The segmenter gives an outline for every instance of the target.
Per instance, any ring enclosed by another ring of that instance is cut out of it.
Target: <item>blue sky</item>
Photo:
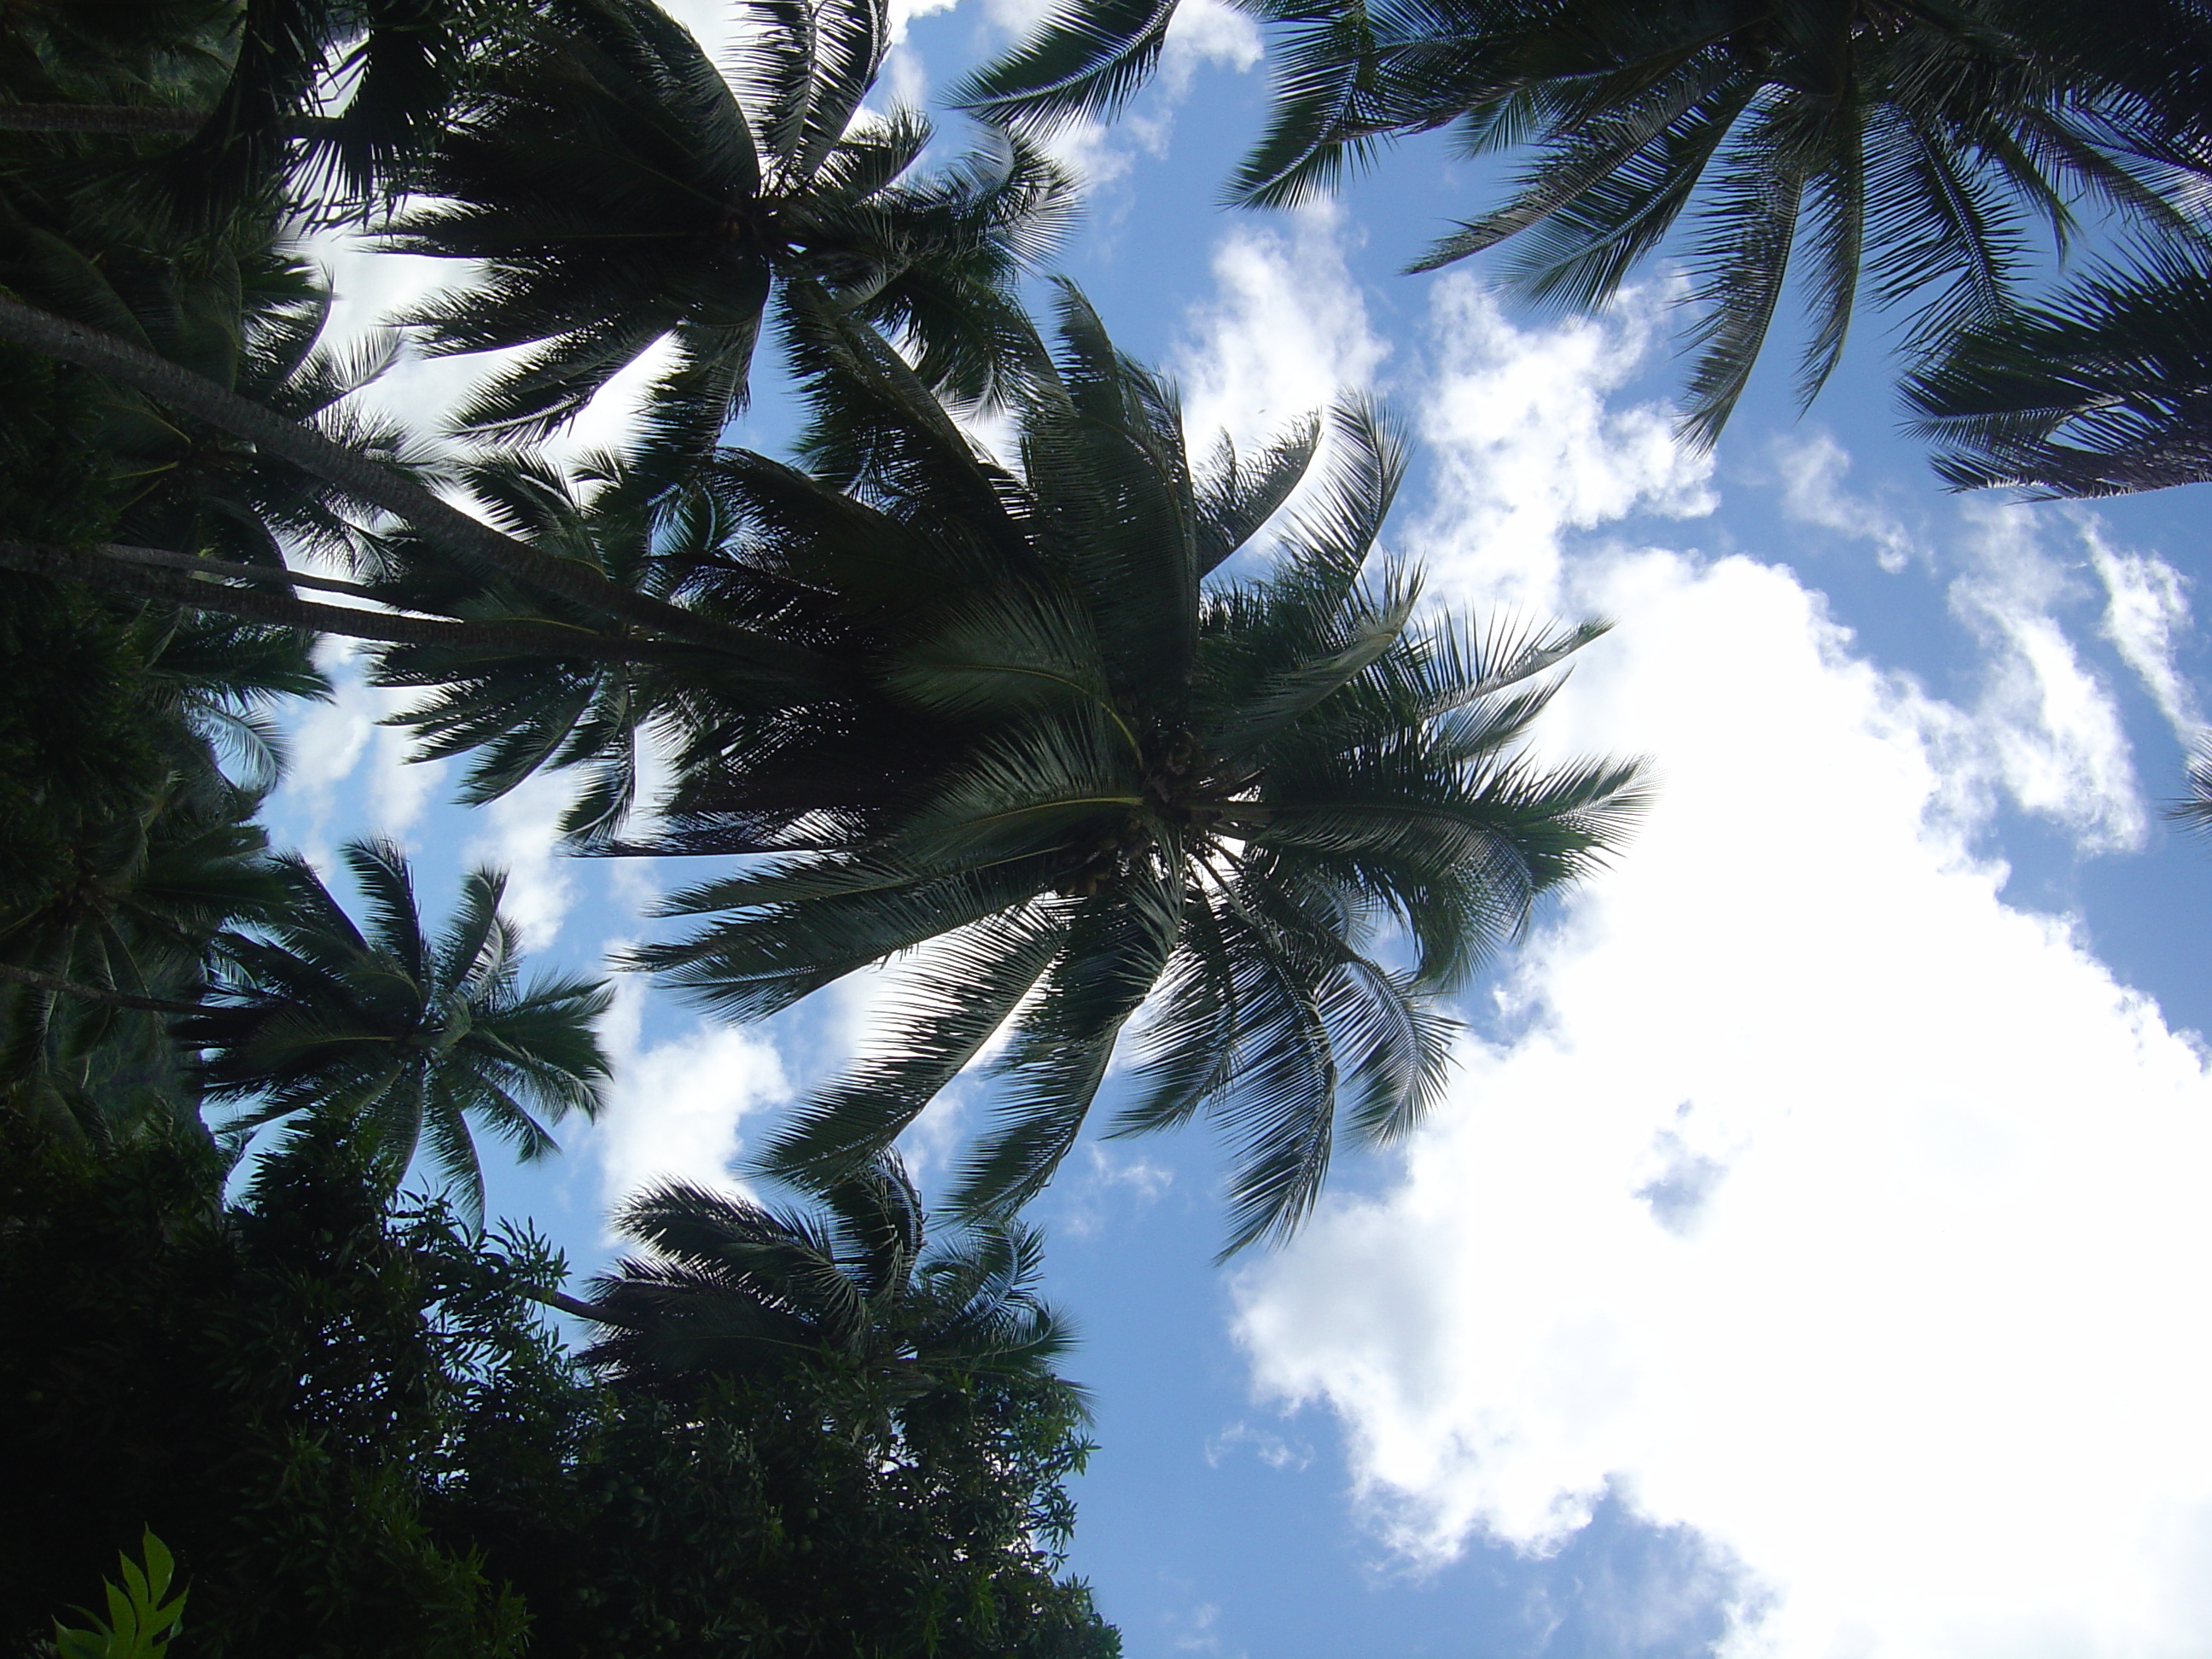
[[[1224,215],[1214,191],[1260,118],[1255,41],[1230,13],[1200,8],[1181,23],[1159,85],[1115,128],[1071,135],[1087,208],[1063,259],[1125,347],[1177,375],[1195,447],[1218,428],[1255,437],[1351,387],[1381,394],[1419,443],[1390,544],[1428,566],[1432,601],[1486,613],[1612,617],[1544,722],[1547,753],[1648,753],[1659,787],[1644,829],[1613,871],[1555,906],[1464,1009],[1471,1031],[1449,1100],[1401,1155],[1341,1168],[1316,1222],[1290,1249],[1219,1270],[1212,1152],[1200,1136],[1082,1148],[1036,1211],[1051,1236],[1052,1289],[1087,1335],[1073,1370],[1099,1399],[1075,1556],[1134,1658],[1358,1659],[1395,1655],[2159,1659],[2212,1650],[2212,1358],[2197,1282],[2212,1236],[2204,916],[2212,913],[2212,853],[2163,822],[2203,714],[2203,635],[2192,620],[2202,497],[2193,490],[2081,509],[1947,496],[1896,422],[1880,317],[1865,318],[1845,371],[1801,420],[1778,353],[1711,457],[1674,443],[1666,272],[1595,319],[1516,315],[1486,289],[1480,263],[1434,277],[1395,274],[1486,182],[1433,142],[1407,146],[1327,210]],[[605,1202],[659,1172],[720,1178],[791,1097],[865,1042],[882,981],[871,978],[746,1032],[717,1029],[629,981],[609,1031],[623,1066],[610,1111],[546,1166],[495,1173],[494,1205],[533,1219],[586,1272],[605,1257]],[[583,963],[639,933],[665,872],[552,854],[553,783],[471,814],[374,720],[396,706],[338,662],[343,695],[301,720],[276,830],[318,856],[368,827],[405,838],[437,893],[470,861],[510,865],[517,908],[547,959]],[[1025,20],[1021,0],[961,0],[909,21],[886,91],[925,101]],[[432,270],[330,247],[349,326],[418,290]],[[467,364],[405,364],[373,393],[419,416],[457,397]],[[964,1083],[919,1127],[909,1152],[926,1184],[981,1095]],[[741,435],[773,449],[788,412],[770,384]],[[713,45],[727,40],[725,8],[674,6]],[[619,387],[573,441],[619,437]]]

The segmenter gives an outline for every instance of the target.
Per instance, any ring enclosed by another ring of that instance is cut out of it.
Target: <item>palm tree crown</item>
[[[201,1081],[210,1101],[251,1103],[228,1126],[242,1132],[300,1113],[359,1126],[395,1184],[424,1145],[465,1211],[481,1215],[483,1183],[471,1121],[507,1138],[526,1161],[556,1150],[544,1120],[597,1114],[610,1066],[592,1026],[611,1001],[604,984],[566,976],[520,983],[519,934],[500,909],[504,877],[479,869],[465,878],[453,918],[434,942],[425,934],[406,858],[388,841],[349,842],[342,855],[368,903],[371,925],[365,933],[333,899],[307,862],[292,854],[276,860],[286,890],[284,907],[253,936],[227,939],[205,1011],[179,1024],[179,1035],[202,1049]]]
[[[1067,210],[1067,180],[1035,149],[1002,141],[939,176],[914,176],[930,129],[909,113],[877,120],[859,114],[890,38],[884,0],[749,0],[758,29],[734,89],[684,28],[646,0],[560,0],[559,24],[514,52],[426,166],[417,188],[436,202],[409,216],[390,240],[396,248],[483,262],[483,281],[425,309],[416,319],[434,349],[453,352],[532,346],[524,365],[499,377],[459,417],[465,428],[525,435],[557,425],[655,343],[669,342],[674,361],[657,379],[648,422],[688,456],[705,452],[746,394],[748,368],[773,286],[782,276],[810,278],[875,325],[910,335],[926,375],[963,398],[992,395],[1024,336],[1011,285],[1022,267],[1048,248]]]
[[[1690,210],[1694,230],[1686,252],[1698,315],[1685,431],[1711,443],[1741,395],[1794,271],[1814,316],[1799,387],[1808,400],[1836,365],[1863,286],[1878,303],[1910,305],[1917,346],[2003,313],[2031,250],[2026,222],[2040,220],[2063,250],[2081,199],[2166,232],[2186,232],[2182,216],[2159,194],[2157,161],[2172,158],[2177,124],[2145,99],[2140,65],[2080,49],[2105,27],[2100,9],[1983,0],[1923,6],[1876,0],[1382,0],[1375,5],[1264,0],[1251,9],[1280,27],[1282,42],[1271,129],[1236,174],[1230,193],[1246,205],[1284,205],[1324,189],[1396,137],[1449,125],[1470,154],[1533,144],[1534,153],[1508,202],[1440,240],[1413,268],[1428,270],[1513,240],[1508,282],[1532,299],[1579,307],[1603,300]],[[1143,82],[1173,11],[1172,0],[1077,0],[1022,49],[972,79],[957,95],[970,108],[1030,129],[1117,103]],[[2203,41],[2202,21],[2157,6],[2183,38]]]
[[[679,1389],[708,1375],[773,1375],[812,1360],[834,1359],[908,1397],[956,1378],[983,1373],[1043,1375],[1070,1343],[1064,1322],[1035,1292],[1042,1260],[1037,1235],[1017,1224],[983,1224],[930,1247],[921,1200],[899,1159],[887,1154],[823,1189],[818,1213],[779,1210],[679,1182],[656,1186],[624,1202],[614,1218],[620,1234],[645,1249],[594,1280],[589,1311],[604,1333],[583,1357],[633,1385]]]
[[[1057,359],[1023,394],[1016,469],[981,456],[882,342],[819,306],[793,340],[813,380],[812,475],[732,454],[714,475],[740,534],[720,580],[782,593],[790,629],[815,631],[866,671],[847,699],[687,733],[666,825],[631,851],[753,854],[748,868],[672,895],[669,912],[712,918],[689,938],[641,949],[637,960],[720,1012],[758,1018],[854,969],[920,947],[883,1054],[810,1100],[769,1153],[769,1168],[801,1182],[834,1179],[877,1153],[1006,1026],[999,1121],[963,1167],[953,1202],[969,1213],[1000,1213],[1042,1188],[1077,1138],[1121,1034],[1148,1007],[1134,1091],[1115,1133],[1164,1128],[1208,1110],[1238,1144],[1232,1247],[1293,1227],[1322,1179],[1340,1103],[1356,1138],[1386,1140],[1414,1123],[1441,1081],[1449,1027],[1438,1006],[1525,917],[1534,897],[1590,866],[1632,803],[1635,766],[1606,763],[1542,772],[1518,753],[1556,665],[1597,630],[1483,638],[1453,621],[1413,622],[1418,580],[1401,565],[1367,566],[1402,466],[1393,434],[1363,405],[1339,409],[1322,468],[1315,426],[1259,454],[1190,466],[1171,390],[1115,351],[1085,302],[1063,289]],[[1304,480],[1308,492],[1262,559],[1229,569]],[[1403,966],[1377,954],[1387,922],[1411,941]]]

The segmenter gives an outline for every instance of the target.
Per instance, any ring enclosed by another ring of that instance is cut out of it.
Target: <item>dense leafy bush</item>
[[[807,1655],[1107,1656],[1119,1650],[1080,1584],[1054,1580],[1049,1551],[1070,1520],[1062,1482],[1085,1451],[1065,1385],[984,1376],[891,1402],[824,1356],[775,1380],[721,1384],[683,1404],[597,1385],[545,1326],[536,1297],[558,1283],[559,1261],[527,1233],[484,1238],[439,1206],[392,1210],[369,1164],[336,1135],[303,1134],[262,1164],[241,1198],[225,1200],[223,1160],[204,1140],[160,1127],[96,1154],[16,1118],[0,1134],[0,1314],[12,1336],[1,1356],[0,1654],[42,1654],[54,1611],[98,1598],[101,1571],[149,1526],[173,1548],[191,1600],[186,1643],[194,1659],[279,1653],[299,1659],[502,1656]]]

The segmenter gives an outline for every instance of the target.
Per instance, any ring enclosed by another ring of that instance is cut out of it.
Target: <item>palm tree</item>
[[[1938,473],[1961,489],[2008,484],[2069,499],[2109,495],[2212,480],[2212,276],[2203,260],[2153,252],[2140,271],[2103,270],[2014,319],[1966,332],[1906,384],[1906,400],[1923,417],[1915,428],[1939,446]]]
[[[0,341],[129,389],[99,410],[146,485],[126,516],[154,545],[113,539],[113,524],[70,524],[0,541],[0,567],[252,621],[415,647],[442,671],[604,683],[624,678],[593,665],[653,665],[716,686],[763,709],[840,678],[844,667],[761,630],[744,614],[707,615],[654,577],[649,546],[663,526],[624,507],[625,574],[539,547],[465,512],[430,489],[395,434],[349,422],[337,401],[373,368],[301,356],[314,309],[305,290],[243,328],[237,301],[268,249],[269,218],[193,240],[174,227],[120,222],[50,156],[14,176],[38,185],[0,202]],[[842,304],[908,337],[934,378],[964,397],[989,395],[1028,333],[1010,284],[1062,202],[1059,176],[1031,152],[1003,146],[931,181],[906,177],[925,135],[914,121],[855,127],[851,118],[884,42],[878,10],[770,11],[746,112],[686,33],[643,0],[576,0],[548,35],[516,24],[506,0],[471,1],[468,17],[507,29],[472,74],[488,80],[441,165],[453,198],[408,233],[453,252],[482,252],[496,272],[504,247],[526,267],[455,301],[501,339],[510,325],[535,340],[527,306],[592,264],[591,246],[623,249],[601,317],[668,313],[630,342],[638,349],[672,327],[696,362],[662,386],[662,431],[678,464],[716,436],[760,325],[759,295],[731,309],[723,255],[836,291]],[[592,158],[616,232],[599,237],[562,217],[581,174],[562,173],[549,199],[531,122],[552,118],[570,138],[613,125]],[[416,555],[359,584],[285,569],[257,526],[361,558],[381,544]],[[719,202],[705,222],[695,185],[729,144],[751,154],[759,139],[750,194]],[[353,28],[403,27],[408,0],[382,0],[367,11],[337,8],[331,51],[380,50]],[[662,165],[690,170],[665,222],[625,218]],[[624,359],[592,349],[567,361],[584,383],[539,396],[578,402]],[[298,590],[336,589],[380,608],[309,603]],[[540,270],[549,234],[583,264]],[[637,495],[666,485],[666,467],[638,469]],[[584,538],[605,549],[606,527],[594,523]],[[362,528],[386,514],[392,535]]]
[[[582,1357],[631,1386],[682,1389],[708,1376],[773,1376],[808,1362],[835,1361],[900,1399],[975,1375],[1044,1376],[1071,1340],[1062,1319],[1036,1294],[1042,1258],[1037,1235],[1018,1224],[981,1224],[945,1243],[927,1245],[924,1207],[900,1159],[888,1153],[823,1188],[817,1212],[782,1211],[683,1182],[661,1183],[629,1200],[616,1211],[616,1229],[646,1253],[628,1256],[592,1282],[593,1298],[560,1305],[599,1325],[604,1334]]]
[[[610,1068],[592,1024],[611,1003],[604,983],[562,975],[520,983],[518,932],[500,910],[504,876],[479,869],[465,878],[453,918],[434,943],[425,935],[406,858],[388,841],[349,842],[342,856],[370,907],[366,934],[341,908],[303,859],[277,859],[287,902],[254,934],[227,939],[203,1011],[178,1023],[178,1036],[203,1051],[199,1081],[210,1103],[248,1103],[225,1127],[240,1133],[301,1113],[363,1133],[395,1185],[425,1146],[465,1212],[481,1216],[483,1184],[471,1123],[506,1138],[526,1161],[558,1150],[544,1121],[597,1114]]]
[[[815,1184],[866,1164],[1006,1026],[998,1123],[963,1166],[953,1201],[966,1214],[1004,1213],[1044,1185],[1078,1137],[1121,1036],[1141,1013],[1143,1063],[1114,1133],[1165,1128],[1207,1110],[1238,1144],[1231,1248],[1294,1227],[1322,1180],[1339,1108],[1355,1139],[1386,1142],[1415,1124],[1443,1079],[1450,1026],[1439,1007],[1546,891],[1574,879],[1607,848],[1634,799],[1635,765],[1597,763],[1544,772],[1519,753],[1555,667],[1600,629],[1483,636],[1455,619],[1413,620],[1419,580],[1397,562],[1366,568],[1402,467],[1395,435],[1363,405],[1337,410],[1322,467],[1314,425],[1262,453],[1191,467],[1172,391],[1116,351],[1080,295],[1062,289],[1057,359],[1022,398],[1017,469],[983,458],[883,343],[820,305],[792,337],[812,385],[811,474],[732,454],[712,475],[745,533],[724,556],[729,580],[781,586],[793,632],[840,635],[875,679],[867,696],[686,733],[663,830],[625,851],[755,854],[749,868],[673,894],[667,912],[712,918],[690,937],[640,949],[636,960],[712,1008],[760,1018],[862,966],[916,951],[884,1054],[813,1097],[769,1151],[766,1168]],[[1304,503],[1265,541],[1261,532],[1303,482]],[[1404,966],[1377,939],[1384,923],[1409,940]]]
[[[508,37],[535,26],[536,0],[137,0],[125,5],[83,6],[33,0],[12,9],[0,55],[0,131],[110,200],[182,229],[206,231],[266,214],[272,193],[313,218],[341,219],[364,214],[387,197],[402,167],[439,138],[480,64]]]
[[[26,583],[10,595],[0,637],[15,697],[0,720],[0,1090],[93,1135],[106,1135],[149,1116],[192,1117],[196,1100],[162,1017],[194,1012],[211,942],[226,929],[269,919],[284,900],[253,815],[282,767],[282,744],[267,720],[266,704],[279,696],[316,696],[328,690],[296,635],[141,609],[110,608],[92,595]]]
[[[498,376],[458,417],[464,428],[524,438],[558,425],[647,349],[665,341],[672,359],[654,383],[647,423],[682,459],[705,453],[746,398],[749,368],[772,290],[780,280],[804,276],[872,324],[909,337],[926,378],[965,400],[997,395],[1027,339],[1012,283],[1052,243],[1067,208],[1067,180],[1038,151],[1001,140],[937,177],[914,174],[930,129],[910,113],[878,120],[859,114],[890,40],[884,0],[748,0],[757,30],[733,89],[687,30],[647,0],[561,0],[558,25],[511,56],[427,163],[416,187],[436,202],[404,220],[389,245],[407,252],[482,261],[483,280],[425,308],[414,319],[434,351],[531,347],[522,366]]]
[[[1253,8],[1282,33],[1272,125],[1231,183],[1231,200],[1282,206],[1322,191],[1399,137],[1447,126],[1470,155],[1529,146],[1534,152],[1505,204],[1459,225],[1412,267],[1429,270],[1511,240],[1516,252],[1502,272],[1514,290],[1546,305],[1589,306],[1607,298],[1689,213],[1686,252],[1697,316],[1685,433],[1713,442],[1743,390],[1794,273],[1813,315],[1797,387],[1808,402],[1838,363],[1860,295],[1911,310],[1914,347],[2002,317],[2015,300],[2037,220],[2063,252],[2083,199],[2163,234],[2194,235],[2157,187],[2160,167],[2182,160],[2202,121],[2155,101],[2173,94],[2151,71],[2212,45],[2201,15],[2164,3],[2132,8],[2158,23],[2135,54],[2094,49],[2112,31],[2106,9],[1978,0],[1924,5],[1881,0],[1386,0],[1376,5],[1268,0]],[[1028,131],[1118,104],[1150,73],[1174,0],[1076,0],[1022,48],[972,78],[956,95],[967,107]]]

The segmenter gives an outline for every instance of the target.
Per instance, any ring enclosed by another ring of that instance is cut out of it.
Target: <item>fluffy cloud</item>
[[[617,1003],[605,1024],[605,1036],[616,1063],[616,1085],[589,1137],[604,1198],[610,1206],[654,1179],[674,1177],[732,1192],[742,1190],[730,1171],[743,1146],[739,1127],[747,1118],[786,1103],[791,1093],[778,1050],[766,1036],[744,1030],[698,1024],[681,1036],[653,1044],[641,1041],[641,1018],[646,985],[630,975],[617,981]]]
[[[1423,428],[1439,447],[1440,501],[1421,538],[1448,590],[1620,618],[1620,629],[1589,652],[1547,720],[1550,744],[1654,755],[1659,794],[1635,844],[1525,947],[1436,1119],[1378,1197],[1330,1205],[1297,1246],[1240,1281],[1238,1327],[1263,1395],[1330,1407],[1346,1429],[1360,1501],[1399,1549],[1440,1560],[1479,1531],[1535,1551],[1558,1544],[1610,1493],[1653,1524],[1688,1527],[1742,1570],[1726,1652],[1741,1659],[1957,1659],[2001,1655],[2181,1656],[2212,1642],[2212,1424],[2202,1405],[2212,1377],[2196,1267],[2211,1249],[2212,1089],[2202,1043],[2109,974],[2067,921],[2010,907],[1985,838],[2002,793],[2036,805],[2034,755],[2094,799],[2073,826],[2088,845],[2120,842],[2133,789],[2111,698],[2065,634],[2057,580],[2010,520],[1970,525],[1953,605],[1986,666],[1981,700],[1962,708],[1870,661],[1790,570],[1750,558],[1575,543],[1562,532],[1638,508],[1688,514],[1710,500],[1699,465],[1672,451],[1655,412],[1611,408],[1644,343],[1634,316],[1538,333],[1510,330],[1470,287],[1444,289],[1437,321],[1449,337]],[[2170,665],[2179,587],[2110,562],[2111,632]]]
[[[2107,594],[2107,606],[2100,630],[2142,681],[2163,715],[2184,743],[2193,744],[2202,737],[2205,726],[2199,700],[2178,665],[2179,653],[2191,634],[2186,579],[2158,556],[2113,548],[2094,520],[2081,528],[2094,569]]]
[[[1781,507],[1785,516],[1872,543],[1880,568],[1894,574],[1905,570],[1914,550],[1913,538],[1899,519],[1875,500],[1848,491],[1844,483],[1851,459],[1831,433],[1817,431],[1801,438],[1777,437],[1770,449],[1782,487]]]
[[[1550,605],[1563,581],[1562,535],[1642,511],[1690,519],[1713,510],[1711,457],[1690,453],[1673,441],[1671,411],[1654,400],[1615,408],[1613,398],[1634,378],[1647,352],[1665,333],[1664,297],[1649,289],[1627,294],[1608,315],[1533,332],[1514,325],[1486,289],[1458,275],[1437,283],[1431,314],[1434,379],[1422,403],[1419,428],[1436,473],[1432,506],[1411,534],[1433,570],[1433,591],[1455,603],[1529,608]]]
[[[1192,308],[1186,319],[1184,341],[1172,360],[1182,399],[1185,428],[1193,453],[1202,456],[1218,434],[1227,434],[1240,448],[1264,442],[1293,422],[1325,409],[1341,394],[1370,386],[1388,349],[1370,328],[1363,296],[1346,266],[1338,213],[1324,204],[1293,215],[1289,231],[1241,225],[1218,240],[1211,263],[1217,291],[1212,301]]]
[[[577,896],[574,861],[562,851],[559,823],[578,789],[576,774],[540,772],[482,810],[488,827],[469,843],[471,859],[505,870],[507,875],[504,908],[520,929],[526,948],[541,951],[553,942]]]
[[[329,637],[318,647],[317,664],[331,681],[334,694],[329,701],[304,705],[288,723],[285,781],[272,799],[271,819],[283,837],[297,842],[320,868],[331,865],[331,827],[342,785],[358,793],[345,807],[346,822],[404,842],[447,772],[445,762],[414,765],[406,759],[411,743],[405,732],[382,722],[414,700],[414,694],[385,690],[368,684],[361,650],[351,641]]]
[[[2066,826],[2085,852],[2123,850],[2141,846],[2148,826],[2118,702],[2100,675],[2087,665],[2067,634],[2058,613],[2075,584],[2068,570],[2043,550],[2035,514],[2026,507],[1969,507],[1964,552],[1970,568],[1949,585],[1951,607],[1980,637],[1985,651],[1984,684],[1975,721],[2006,788],[2023,808]],[[2137,643],[2145,645],[2138,613],[2130,611]]]

